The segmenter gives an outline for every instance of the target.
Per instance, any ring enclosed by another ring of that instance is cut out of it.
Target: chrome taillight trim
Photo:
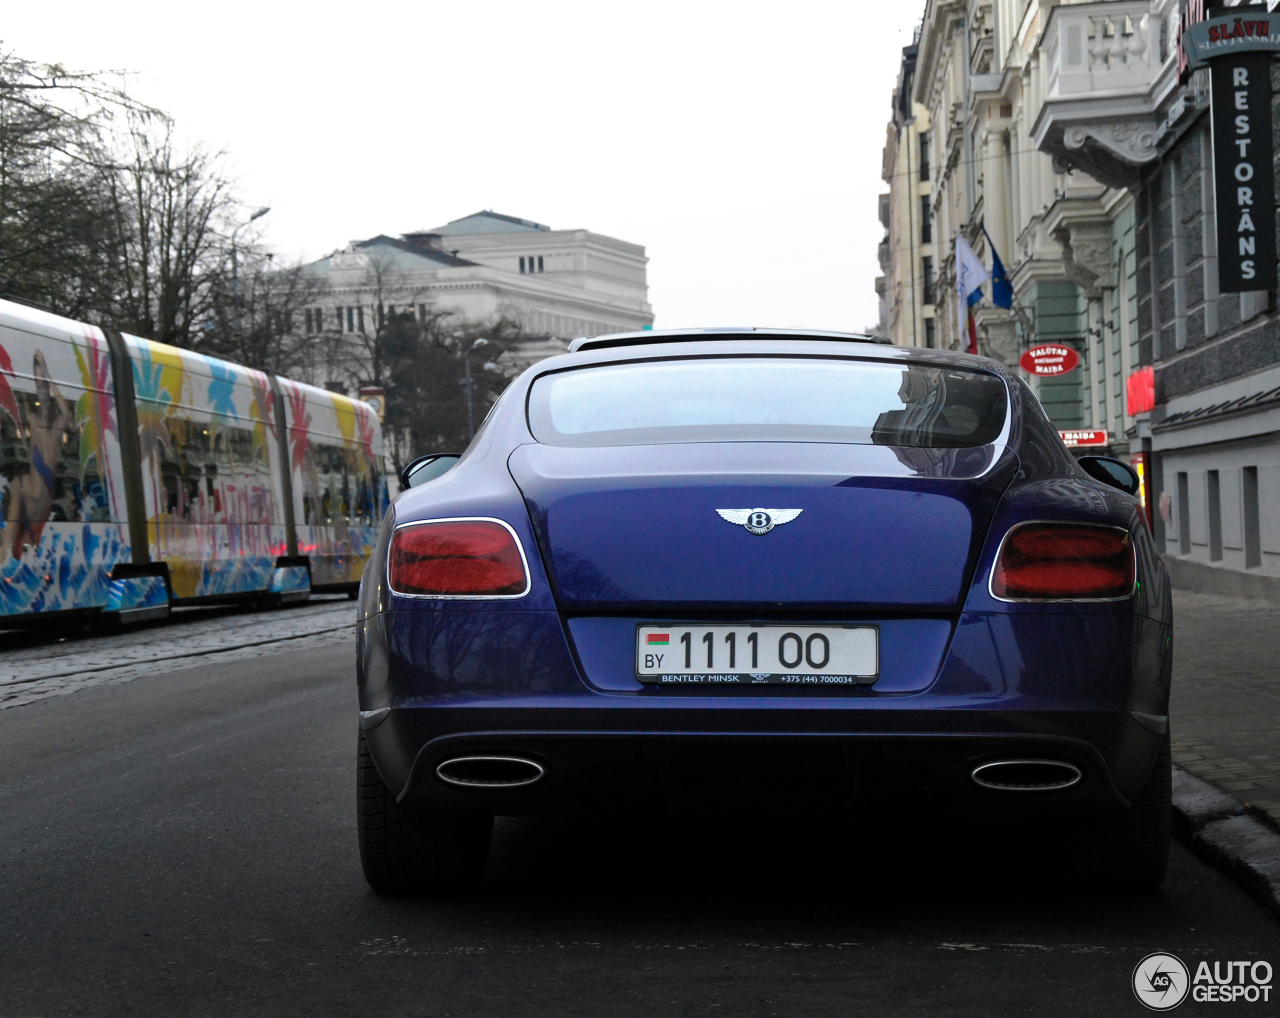
[[[384,573],[389,591],[396,597],[425,600],[459,600],[482,601],[511,600],[527,597],[531,590],[531,577],[526,553],[519,535],[510,524],[501,519],[489,517],[449,517],[405,522],[396,526],[387,550],[387,559],[384,565]],[[460,522],[485,522],[498,524],[509,532],[519,552],[524,572],[525,584],[523,591],[513,594],[419,594],[400,592],[392,585],[390,571],[391,547],[394,543],[396,533],[403,529],[430,524]]]
[[[1039,519],[1020,521],[1010,527],[1004,534],[993,558],[988,573],[987,591],[992,599],[1005,603],[1106,603],[1124,601],[1132,598],[1138,587],[1138,575],[1135,544],[1132,532],[1127,528],[1109,524],[1098,524],[1081,521]],[[1077,526],[1117,531],[1129,537],[1130,553],[1133,557],[1133,584],[1127,594],[1111,597],[1068,598],[1064,597],[1006,597],[995,594],[993,586],[995,569],[1000,560],[1006,543],[1014,532],[1023,527],[1032,525]]]

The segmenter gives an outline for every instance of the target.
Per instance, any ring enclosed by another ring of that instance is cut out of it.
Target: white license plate
[[[642,625],[637,627],[636,675],[643,682],[670,684],[866,685],[874,683],[879,671],[877,627],[868,625],[828,626],[780,625]]]

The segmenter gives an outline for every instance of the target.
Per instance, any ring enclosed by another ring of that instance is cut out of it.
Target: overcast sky
[[[228,153],[246,203],[272,207],[262,222],[267,242],[289,257],[317,257],[358,238],[430,227],[487,208],[558,228],[585,228],[645,245],[656,326],[749,325],[860,330],[876,321],[876,248],[883,231],[875,218],[882,150],[900,54],[923,10],[923,1],[792,3],[453,2],[430,0],[308,5],[267,1],[97,3],[6,3],[0,44],[23,57],[85,69],[128,69],[138,95],[173,114],[185,136]]]

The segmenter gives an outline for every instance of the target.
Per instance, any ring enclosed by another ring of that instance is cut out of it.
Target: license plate
[[[834,685],[869,685],[878,677],[878,627],[868,625],[822,626],[780,625],[641,625],[637,627],[636,672],[639,681],[662,684]]]

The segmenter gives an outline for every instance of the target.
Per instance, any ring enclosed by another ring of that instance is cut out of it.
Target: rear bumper
[[[1169,666],[1167,628],[1138,616],[1073,613],[962,615],[940,665],[931,666],[919,692],[882,694],[874,688],[833,695],[797,690],[604,690],[594,682],[596,664],[576,655],[557,613],[516,609],[480,611],[431,606],[427,609],[378,613],[361,622],[358,680],[363,711],[387,709],[386,718],[365,733],[385,783],[408,805],[432,811],[479,809],[505,816],[549,812],[581,805],[600,809],[638,798],[702,796],[704,802],[750,802],[767,792],[820,805],[889,795],[966,808],[1030,805],[1064,812],[1123,806],[1142,786],[1162,746],[1162,737],[1139,726],[1130,711],[1167,714]],[[1072,763],[1085,775],[1073,789],[1048,793],[999,792],[980,788],[969,778],[974,766],[999,758],[1045,758]],[[546,770],[543,779],[520,789],[451,787],[435,774],[442,761],[467,755],[527,756]]]
[[[546,708],[397,708],[366,734],[382,775],[407,806],[430,812],[476,810],[503,815],[532,815],[580,810],[611,810],[642,802],[742,810],[772,803],[816,809],[840,809],[902,801],[965,811],[1025,809],[1084,814],[1123,806],[1145,778],[1159,751],[1162,738],[1109,714],[1030,718],[1013,712],[872,711],[857,717],[859,730],[847,730],[852,719],[846,709],[829,718],[821,709],[802,712],[809,717],[777,717],[801,712],[687,708],[679,710],[594,709]],[[1058,760],[1077,766],[1084,777],[1070,789],[1046,792],[1000,791],[978,787],[969,777],[976,766],[996,759]],[[541,779],[523,787],[459,787],[441,780],[436,769],[446,761],[469,756],[517,757],[534,761],[546,771]]]

